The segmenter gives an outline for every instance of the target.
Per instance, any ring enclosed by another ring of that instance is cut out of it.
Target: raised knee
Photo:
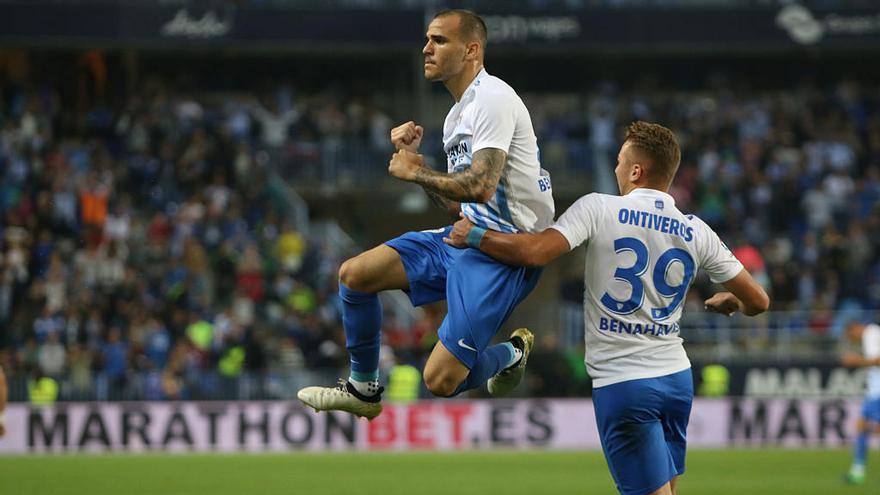
[[[344,285],[353,290],[363,292],[368,292],[368,287],[366,287],[366,281],[362,274],[361,263],[357,257],[346,260],[340,267],[339,272],[339,279]]]
[[[425,373],[424,379],[426,387],[434,396],[443,397],[449,397],[454,394],[459,385],[452,376],[442,372]]]

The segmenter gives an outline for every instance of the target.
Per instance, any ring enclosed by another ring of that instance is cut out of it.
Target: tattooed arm
[[[434,204],[441,209],[448,212],[453,217],[457,220],[461,207],[460,202],[447,199],[439,195],[424,187],[425,192]]]
[[[419,184],[429,193],[454,202],[487,202],[494,194],[508,153],[494,148],[483,148],[474,153],[471,167],[461,172],[444,173],[433,170],[424,165],[422,156],[402,149],[394,154],[389,165],[389,174],[402,180]]]

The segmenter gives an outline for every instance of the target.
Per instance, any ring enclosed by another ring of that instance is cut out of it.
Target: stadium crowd
[[[272,93],[268,110],[254,100],[213,103],[176,93],[159,83],[147,85],[120,109],[97,103],[73,116],[59,105],[59,96],[51,87],[10,85],[2,88],[0,115],[0,238],[0,362],[12,377],[53,377],[61,383],[62,398],[201,398],[217,396],[225,380],[248,372],[264,375],[291,373],[304,368],[336,368],[347,364],[336,295],[336,269],[346,254],[322,239],[306,237],[296,229],[278,191],[270,187],[267,153],[284,141],[298,110],[285,106],[285,91]],[[316,126],[325,130],[341,119],[332,104],[314,107]]]
[[[267,93],[207,94],[185,91],[158,80],[146,80],[116,108],[99,98],[76,110],[49,85],[0,83],[0,329],[0,362],[13,378],[48,376],[62,381],[62,398],[214,398],[242,373],[271,378],[307,369],[344,368],[347,362],[336,294],[336,269],[347,254],[323,240],[301,234],[268,179],[274,157],[324,178],[353,142],[376,156],[388,153],[387,132],[393,119],[374,104],[335,93],[304,95],[282,86]],[[685,91],[600,84],[588,94],[527,96],[544,155],[564,161],[586,146],[590,156],[606,156],[612,165],[619,144],[617,130],[635,118],[661,122],[677,131],[685,153],[673,193],[682,211],[693,211],[723,235],[747,268],[770,289],[775,310],[808,310],[811,330],[823,334],[831,329],[830,310],[846,308],[880,308],[880,104],[875,87],[843,79],[827,87],[808,84],[785,90],[744,89],[715,79],[702,89]],[[429,315],[412,330],[395,328],[394,318],[386,318],[387,341],[400,354],[416,361],[436,327],[436,315]],[[709,281],[699,280],[690,304],[700,307]],[[437,140],[438,123],[430,122],[427,140]],[[537,395],[542,383],[559,385],[561,378],[534,381]],[[548,344],[542,352],[558,355],[567,351]],[[547,369],[547,377],[566,377],[565,370]],[[262,384],[264,396],[272,396],[270,380]],[[580,365],[568,355],[571,370]]]

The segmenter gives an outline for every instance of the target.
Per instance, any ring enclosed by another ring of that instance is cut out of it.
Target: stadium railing
[[[843,344],[842,334],[847,321],[854,319],[880,321],[880,311],[852,312],[826,312],[793,311],[767,313],[756,318],[732,317],[706,313],[685,314],[681,321],[681,334],[690,358],[695,362],[721,362],[730,365],[784,366],[793,363],[812,363],[817,366],[838,365]],[[58,401],[180,400],[294,400],[297,389],[318,383],[333,384],[338,377],[347,375],[346,368],[286,369],[271,366],[266,372],[246,371],[234,377],[224,376],[214,369],[192,368],[172,377],[159,370],[130,371],[123,377],[112,378],[103,372],[93,372],[85,381],[81,375],[78,381],[68,374],[54,377],[59,386]],[[550,318],[554,323],[542,327],[542,334],[555,331],[559,348],[570,350],[583,349],[583,327],[582,305],[575,303],[561,303],[555,307],[546,308],[537,318]],[[33,379],[20,375],[9,377],[10,400],[20,402],[28,401],[28,384]],[[527,396],[541,391],[523,391]]]
[[[746,317],[740,314],[731,317],[705,312],[685,312],[680,322],[681,334],[690,357],[695,360],[732,362],[743,361],[769,361],[781,363],[802,360],[821,362],[838,362],[846,323],[855,318],[865,321],[880,321],[880,311],[779,311],[762,314],[756,317]],[[548,320],[554,321],[561,344],[565,346],[581,345],[584,334],[583,306],[579,303],[560,302],[556,308],[546,309]]]

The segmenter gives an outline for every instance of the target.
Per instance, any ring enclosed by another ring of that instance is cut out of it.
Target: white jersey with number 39
[[[664,376],[690,368],[679,334],[679,321],[688,289],[698,269],[704,269],[714,283],[723,283],[737,276],[743,267],[710,227],[695,216],[682,214],[677,208],[671,196],[658,190],[639,188],[622,197],[595,193],[582,197],[569,208],[552,227],[564,236],[572,249],[586,242],[585,294],[584,311],[586,352],[585,361],[595,388],[629,380]]]

